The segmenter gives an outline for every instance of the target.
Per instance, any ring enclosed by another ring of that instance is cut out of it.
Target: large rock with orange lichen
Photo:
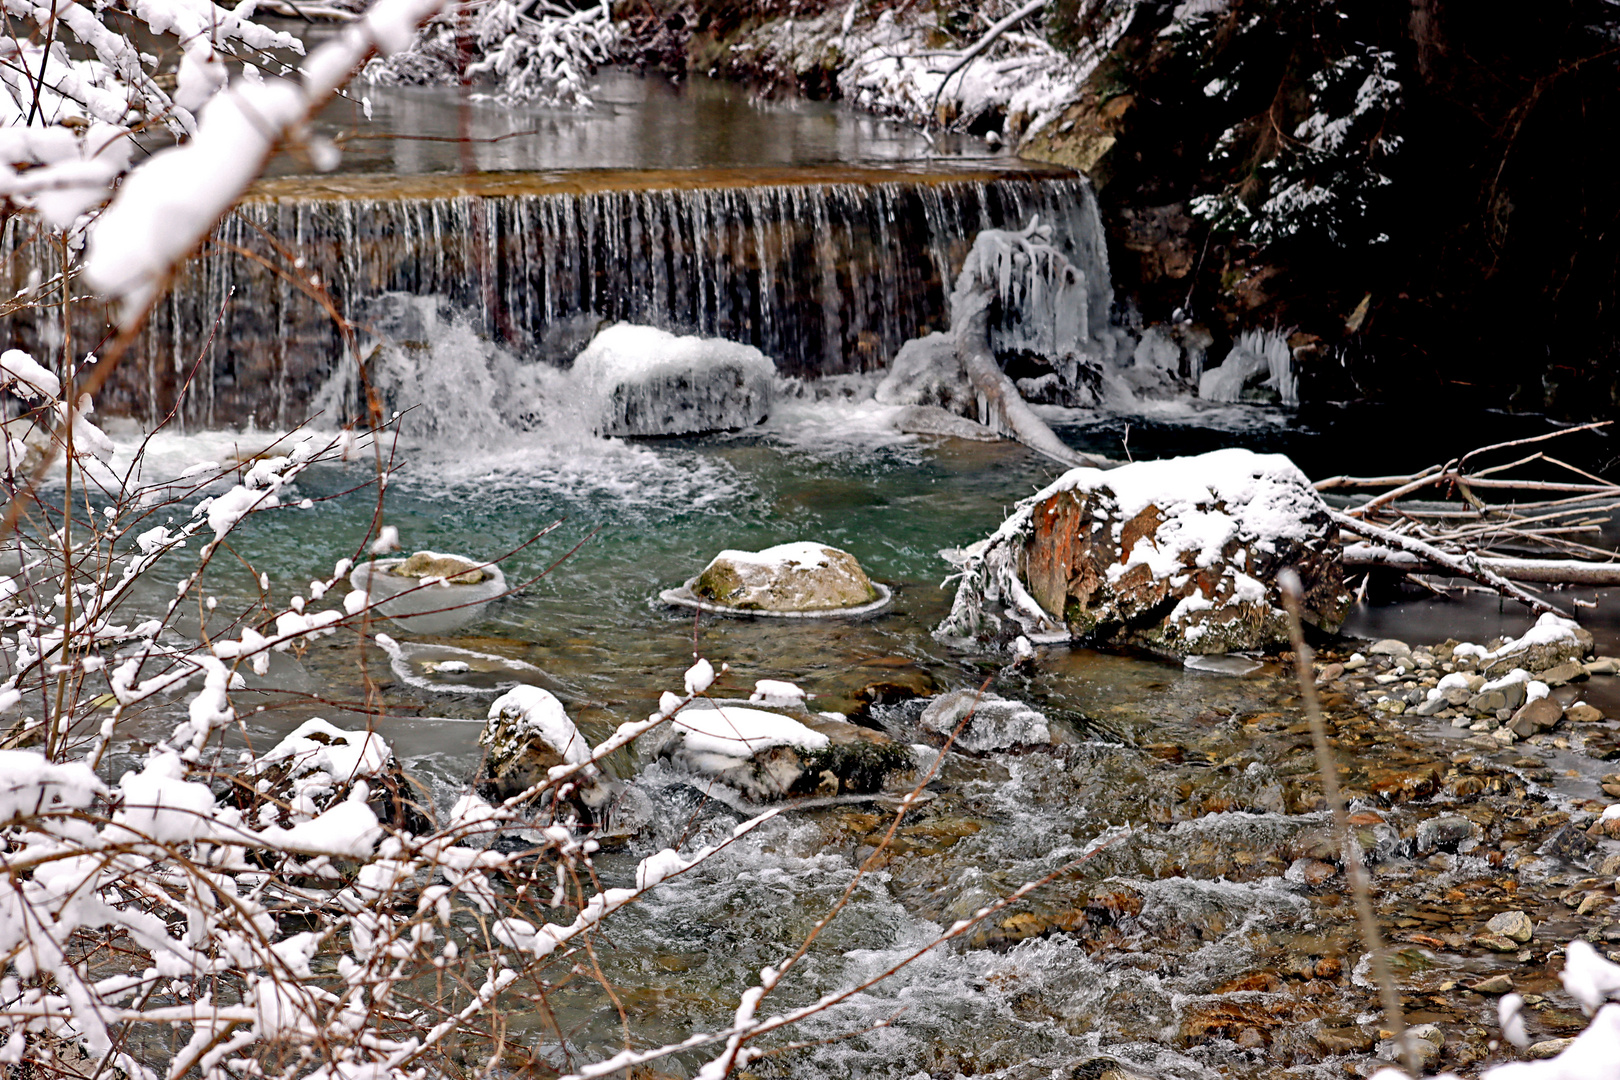
[[[1178,656],[1262,649],[1288,640],[1275,575],[1291,567],[1303,581],[1305,619],[1330,633],[1342,623],[1350,598],[1343,588],[1341,553],[1325,505],[1301,472],[1284,456],[1225,450],[1192,457],[1132,464],[1110,471],[1077,468],[1022,504],[996,534],[967,551],[955,608],[936,634],[947,639],[987,635],[1001,629],[998,605],[1026,632],[1059,633],[1101,643],[1138,646]]]

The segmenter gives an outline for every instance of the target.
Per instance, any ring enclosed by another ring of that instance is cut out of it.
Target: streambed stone
[[[972,753],[982,753],[1027,745],[1050,744],[1051,732],[1045,716],[1028,705],[993,694],[964,689],[951,692],[934,699],[921,714],[919,724],[926,731],[939,736],[949,737],[967,717],[967,723],[956,737],[953,747]]]
[[[377,613],[393,621],[400,629],[417,634],[444,634],[478,619],[490,602],[506,593],[505,577],[497,565],[486,565],[463,556],[420,550],[405,558],[377,560],[359,565],[350,574],[351,587],[366,594]]]
[[[732,703],[694,701],[645,738],[644,751],[691,772],[728,785],[755,801],[774,801],[793,795],[869,794],[880,790],[889,775],[913,767],[912,750],[875,731],[846,722],[809,714],[793,716]]]

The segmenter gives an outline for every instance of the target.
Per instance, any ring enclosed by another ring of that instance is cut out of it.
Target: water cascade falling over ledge
[[[601,323],[624,320],[753,344],[774,360],[781,375],[808,377],[883,369],[905,341],[947,325],[951,279],[980,229],[1024,225],[1033,215],[1054,223],[1075,264],[1086,269],[1089,317],[1103,330],[1112,300],[1104,241],[1089,185],[1068,173],[1036,170],[839,168],[825,169],[622,171],[462,176],[297,178],[266,182],[221,228],[201,257],[189,264],[102,396],[101,409],[154,421],[167,413],[194,364],[199,370],[181,413],[187,427],[296,424],[341,368],[343,341],[332,319],[293,277],[316,280],[360,331],[362,346],[376,334],[400,336],[388,319],[390,295],[432,296],[525,361],[565,365]],[[12,290],[54,272],[55,261],[13,220],[3,236]],[[12,320],[11,344],[34,348],[52,342],[50,317]],[[105,312],[88,303],[78,310],[75,339],[94,342],[105,334]]]

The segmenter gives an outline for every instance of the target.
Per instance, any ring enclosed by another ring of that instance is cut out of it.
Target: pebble
[[[1512,720],[1513,729],[1519,737],[1524,738],[1541,731],[1549,730],[1556,725],[1563,715],[1563,711],[1558,703],[1548,698],[1541,698],[1528,702],[1518,709]]]
[[[1507,699],[1500,689],[1477,694],[1467,702],[1468,707],[1474,711],[1489,714],[1493,714],[1499,710],[1506,707]]]
[[[1501,995],[1510,992],[1513,988],[1513,983],[1509,975],[1502,972],[1469,985],[1469,989],[1481,994]]]
[[[1331,663],[1323,668],[1317,679],[1318,683],[1329,683],[1342,677],[1347,667],[1341,663]]]
[[[1620,876],[1620,854],[1613,854],[1606,857],[1603,861],[1600,867],[1600,874],[1605,877],[1616,876]]]
[[[1534,928],[1532,920],[1523,910],[1511,910],[1494,915],[1486,924],[1489,931],[1512,939],[1521,943],[1528,942],[1533,935]]]
[[[1359,670],[1367,665],[1367,658],[1358,652],[1354,654],[1347,660],[1343,664],[1344,670],[1349,671]]]
[[[1473,825],[1469,820],[1459,815],[1443,815],[1425,820],[1417,827],[1414,843],[1418,854],[1428,854],[1442,847],[1457,844],[1472,837]]]
[[[1564,1037],[1545,1040],[1534,1043],[1525,1051],[1527,1057],[1531,1059],[1548,1059],[1556,1057],[1576,1041],[1574,1037]]]
[[[1430,699],[1426,698],[1416,705],[1414,711],[1418,716],[1432,717],[1449,708],[1450,704],[1444,696]]]
[[[1574,659],[1555,666],[1539,674],[1536,678],[1550,686],[1560,686],[1577,679],[1586,677],[1587,673],[1584,665]]]
[[[1474,941],[1478,945],[1496,952],[1507,953],[1516,953],[1520,948],[1520,943],[1501,934],[1493,933],[1483,933],[1475,936]]]
[[[1367,650],[1368,654],[1376,656],[1381,655],[1390,656],[1403,661],[1411,657],[1412,651],[1409,645],[1397,639],[1390,638],[1377,641]]]

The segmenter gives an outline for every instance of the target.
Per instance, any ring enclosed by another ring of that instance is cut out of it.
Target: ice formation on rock
[[[677,335],[651,327],[621,323],[602,330],[574,361],[574,376],[597,410],[597,431],[612,436],[666,436],[752,428],[768,414],[775,369],[770,359],[752,346],[717,339]]]

